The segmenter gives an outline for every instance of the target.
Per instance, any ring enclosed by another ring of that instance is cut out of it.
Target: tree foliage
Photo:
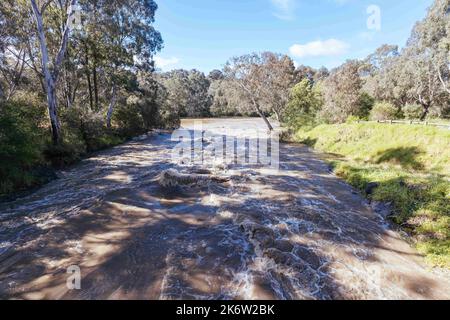
[[[301,127],[314,125],[317,120],[317,113],[320,109],[322,104],[321,95],[317,88],[317,86],[313,87],[312,83],[307,77],[291,89],[290,94],[290,99],[288,103],[282,119],[288,126],[294,129],[297,129]]]
[[[329,77],[326,78],[323,83],[324,105],[321,112],[324,119],[330,122],[345,122],[349,116],[356,115],[360,112],[361,104],[361,92],[363,84],[363,81],[360,75],[360,69],[362,65],[360,61],[350,60],[338,68],[332,71]]]

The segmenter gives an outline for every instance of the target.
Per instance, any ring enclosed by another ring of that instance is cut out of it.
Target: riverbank
[[[96,156],[100,152],[122,145],[128,142],[142,140],[165,130],[159,129],[155,129],[148,132],[132,138],[128,137],[122,137],[111,135],[103,139],[103,143],[94,148],[87,150],[83,147],[82,151],[72,150],[62,151],[66,148],[71,149],[66,145],[61,147],[59,151],[55,154],[49,155],[42,154],[37,157],[35,162],[24,168],[20,168],[15,176],[6,176],[0,183],[0,203],[10,202],[27,196],[35,192],[47,184],[58,179],[58,171],[63,170],[68,170],[82,161]]]
[[[450,131],[444,129],[418,126],[366,123],[361,124],[321,125],[309,131],[301,130],[295,134],[294,140],[308,145],[316,149],[331,154],[329,160],[333,165],[335,173],[349,183],[363,192],[370,200],[390,204],[393,210],[391,220],[408,233],[419,251],[426,256],[427,261],[433,265],[450,268]]]

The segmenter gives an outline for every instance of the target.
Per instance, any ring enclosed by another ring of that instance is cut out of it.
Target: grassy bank
[[[333,154],[332,160],[337,174],[351,184],[358,188],[370,198],[376,201],[390,202],[394,209],[393,221],[409,233],[418,250],[423,253],[431,264],[450,268],[450,130],[428,127],[406,125],[366,124],[322,125],[308,131],[301,130],[296,133],[295,140],[309,145],[321,151]]]

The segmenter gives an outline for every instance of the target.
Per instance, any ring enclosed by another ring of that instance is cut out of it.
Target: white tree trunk
[[[272,109],[276,117],[277,121],[281,121],[281,116],[279,111],[275,108]]]
[[[255,109],[260,116],[263,120],[267,126],[269,131],[273,131],[273,127],[272,126],[265,115],[264,114],[261,110],[258,104],[259,103],[254,102],[254,105]]]
[[[253,94],[247,87],[238,81],[234,81],[245,91],[246,91],[252,101],[255,110],[258,114],[263,120],[267,126],[269,131],[273,131],[273,128],[267,118],[261,110],[260,107]]]
[[[442,76],[441,70],[438,67],[438,73],[439,79],[445,91],[450,94],[450,89],[449,85],[445,82]]]
[[[111,124],[112,116],[116,103],[116,85],[113,85],[112,92],[112,97],[108,108],[106,121],[107,125],[107,128],[111,128]]]
[[[43,12],[44,8],[39,9],[35,0],[30,0],[34,16],[36,22],[41,54],[43,74],[44,74],[46,94],[47,94],[48,112],[50,119],[52,131],[52,139],[55,146],[61,142],[61,129],[57,109],[57,105],[56,88],[55,83],[57,82],[59,73],[67,48],[68,41],[71,28],[71,20],[73,17],[76,0],[71,0],[70,6],[71,11],[68,16],[56,60],[53,66],[51,65],[45,33],[43,18]]]

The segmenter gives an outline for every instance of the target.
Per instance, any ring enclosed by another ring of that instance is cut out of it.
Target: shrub
[[[382,120],[392,120],[397,118],[398,116],[398,108],[393,105],[393,104],[386,102],[379,102],[374,105],[374,106],[371,112],[370,113],[370,119],[375,121]]]
[[[41,165],[43,162],[41,155],[43,144],[45,131],[40,125],[45,117],[45,109],[40,105],[35,105],[19,100],[11,102],[0,103],[0,194],[7,194],[15,190],[26,188],[30,187],[38,183],[39,178],[32,173],[32,167]]]
[[[346,121],[346,124],[351,124],[356,123],[361,120],[359,117],[355,116],[349,116]]]
[[[314,89],[308,79],[305,79],[293,87],[290,94],[290,98],[285,111],[282,117],[282,121],[287,124],[290,129],[297,130],[303,127],[313,126],[316,122],[316,113],[320,108],[322,104],[320,93]]]
[[[175,129],[180,127],[181,122],[179,114],[168,109],[164,109],[159,111],[159,113],[161,121],[161,126],[166,129]]]
[[[105,115],[101,112],[94,112],[80,108],[74,107],[67,110],[63,113],[63,126],[66,132],[66,144],[75,143],[75,150],[78,154],[75,159],[86,152],[91,152],[103,149],[123,142],[123,139],[118,136],[111,130],[106,127]],[[80,141],[84,143],[85,147],[80,146]],[[76,137],[79,141],[75,141]]]
[[[86,112],[82,114],[81,121],[81,126],[80,131],[84,141],[86,145],[86,151],[91,152],[103,149],[119,143],[122,141],[119,137],[115,136],[113,132],[106,127],[105,122],[105,117],[103,113],[95,112]]]
[[[60,168],[72,164],[80,160],[83,155],[86,154],[86,146],[84,140],[80,138],[79,134],[75,129],[71,128],[65,128],[63,132],[63,139],[61,144],[56,146],[49,142],[46,146],[43,152],[46,160],[51,163],[53,167]]]
[[[427,116],[427,119],[436,119],[448,117],[450,114],[446,114],[445,112],[446,112],[445,108],[443,108],[438,106],[434,106],[432,107],[431,107]]]
[[[77,146],[72,145],[66,142],[64,142],[59,145],[48,144],[43,152],[45,159],[51,163],[53,167],[58,168],[63,168],[63,167],[74,163],[80,159],[82,154]]]
[[[367,93],[363,92],[360,96],[358,104],[359,108],[354,115],[355,116],[362,120],[368,120],[370,115],[370,113],[375,103],[375,99]]]
[[[127,138],[131,138],[138,135],[144,133],[145,129],[144,121],[140,112],[141,111],[138,104],[129,101],[125,104],[118,105],[113,115],[113,119],[116,124],[118,128],[118,132],[122,137]]]
[[[423,113],[423,107],[418,104],[406,104],[403,109],[403,113],[406,119],[412,120],[416,119],[420,119]]]

